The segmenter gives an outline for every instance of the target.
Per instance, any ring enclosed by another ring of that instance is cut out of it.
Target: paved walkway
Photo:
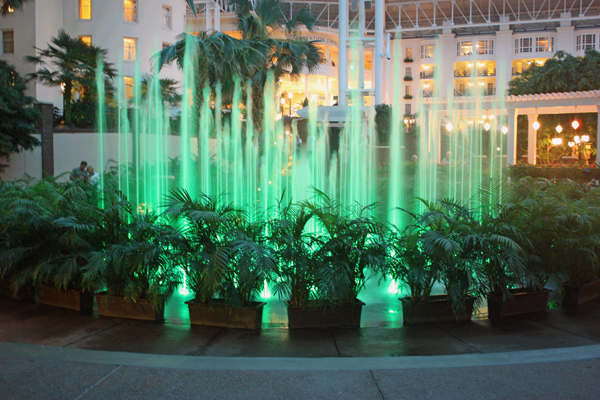
[[[442,324],[415,327],[305,330],[295,331],[277,328],[253,332],[238,330],[190,326],[174,317],[164,324],[85,316],[67,310],[21,302],[0,297],[0,399],[193,399],[330,399],[534,399],[600,399],[600,302],[573,308],[557,308],[543,313],[493,322],[483,318],[462,324]]]

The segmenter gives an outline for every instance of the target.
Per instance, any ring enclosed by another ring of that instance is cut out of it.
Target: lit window
[[[405,77],[412,77],[412,67],[406,67],[405,72]]]
[[[520,39],[515,39],[515,53],[529,53],[533,52],[532,46],[533,44],[533,39],[531,38],[518,38]]]
[[[163,27],[164,28],[168,29],[172,29],[172,11],[171,7],[170,7],[163,5],[162,11]]]
[[[425,45],[421,45],[421,59],[434,58],[435,48],[435,44],[429,44]]]
[[[2,31],[2,54],[14,54],[14,31],[12,30],[5,30],[7,31]]]
[[[595,48],[595,43],[596,35],[594,34],[585,34],[583,35],[578,35],[577,38],[576,50],[584,50],[589,47],[594,48]]]
[[[551,52],[553,51],[554,43],[554,38],[550,37],[539,37],[537,38],[536,39],[536,51],[539,52]]]
[[[8,12],[10,13],[14,12],[14,8],[10,6],[8,8]]]
[[[132,22],[137,22],[137,0],[124,0],[124,13],[125,21]]]
[[[124,59],[126,60],[130,60],[132,61],[136,59],[136,39],[132,38],[124,38]]]
[[[79,19],[87,20],[91,19],[91,0],[79,0]]]
[[[464,41],[457,43],[457,55],[460,56],[469,56],[473,54],[473,42],[471,41]]]
[[[475,53],[481,55],[494,54],[493,48],[494,44],[493,40],[481,40],[475,42]]]
[[[412,48],[406,48],[406,57],[404,58],[408,59],[412,59]]]
[[[79,40],[83,42],[85,44],[89,46],[91,46],[91,36],[79,36]]]
[[[124,76],[124,94],[126,99],[131,99],[133,96],[133,79],[132,77]]]
[[[406,103],[405,106],[405,115],[410,115],[412,114],[411,110],[412,111],[411,105],[410,103]]]

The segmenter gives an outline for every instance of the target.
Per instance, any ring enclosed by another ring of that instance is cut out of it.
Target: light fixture
[[[574,120],[571,125],[572,125],[573,129],[576,129],[574,130],[578,129],[579,125],[579,122],[576,120]]]
[[[580,144],[581,142],[581,140],[579,136],[575,136],[574,139],[574,140],[576,144]]]
[[[284,105],[285,105],[286,101],[286,99],[285,98],[281,98],[281,104]]]
[[[469,86],[473,86],[473,82],[472,84],[470,81]]]
[[[469,66],[467,67],[471,67],[474,65],[471,63],[466,64]]]
[[[446,130],[449,132],[451,132],[453,130],[453,126],[451,122],[448,122],[445,126]]]
[[[558,137],[556,137],[551,139],[551,143],[556,146],[561,145],[562,143],[562,138]]]
[[[490,131],[488,130],[492,127],[491,126],[487,121],[484,125],[484,129],[487,131]]]
[[[540,127],[540,125],[538,121],[534,121],[532,125],[532,127],[535,128],[533,129],[537,131]]]
[[[582,135],[581,137],[581,141],[585,143],[589,142],[590,138],[589,135]]]
[[[431,85],[428,84],[424,84],[424,87],[427,88]]]
[[[501,130],[503,134],[507,134],[508,132],[508,127],[504,126],[501,128]]]
[[[559,135],[561,133],[563,129],[561,125],[557,125],[556,127],[556,131]]]
[[[478,63],[478,66],[482,67],[485,66],[485,63]]]
[[[408,122],[408,119],[404,119],[404,123],[407,124],[408,124],[409,120]]]
[[[474,121],[473,120],[469,120],[468,123],[469,124],[473,124]]]
[[[495,117],[493,114],[491,116],[490,114],[488,118],[490,119],[494,119]]]
[[[422,67],[426,70],[430,68],[430,66],[429,65],[425,65]]]
[[[571,147],[575,146],[575,142],[571,141],[569,141],[568,144],[569,147]]]
[[[482,115],[482,119],[484,119],[484,121],[487,117],[487,115]]]
[[[479,85],[482,86],[484,85],[484,82],[479,82]]]
[[[500,147],[497,147],[497,151],[500,151],[501,150]]]
[[[291,91],[288,95],[288,96],[291,100],[293,98],[293,94]]]

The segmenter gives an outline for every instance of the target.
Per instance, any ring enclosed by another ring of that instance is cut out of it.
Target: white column
[[[383,81],[383,61],[384,54],[383,47],[385,23],[384,12],[384,0],[375,0],[375,40],[374,63],[374,68],[373,75],[375,95],[375,105],[382,104],[384,96]]]
[[[216,31],[220,31],[220,4],[219,2],[215,2],[214,5],[214,28]]]
[[[365,12],[365,7],[364,0],[358,0],[359,6],[359,24],[358,47],[358,89],[365,89],[364,78],[364,50],[365,28],[366,17]],[[362,101],[362,94],[361,99]]]
[[[527,115],[528,121],[528,139],[527,158],[528,164],[532,165],[536,165],[536,155],[537,135],[537,131],[534,129],[533,124],[538,119],[538,115],[531,114]]]
[[[508,110],[508,121],[507,156],[507,162],[508,166],[516,164],[517,142],[517,121],[518,113],[514,110]]]
[[[208,31],[213,29],[213,21],[212,16],[213,12],[212,7],[212,3],[206,3],[205,6],[204,18],[205,22],[205,30]]]
[[[347,73],[348,65],[347,63],[348,59],[347,48],[349,15],[348,2],[347,0],[339,0],[339,43],[338,76],[338,102],[339,106],[346,106],[347,104],[346,91],[348,87],[348,71]]]
[[[331,105],[330,98],[330,79],[331,78],[327,77],[325,79],[325,106],[329,106]]]

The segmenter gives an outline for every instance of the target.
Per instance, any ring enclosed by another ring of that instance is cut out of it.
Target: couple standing
[[[99,181],[100,177],[98,173],[94,171],[93,167],[88,165],[86,161],[82,161],[79,167],[73,169],[71,176],[71,180],[77,180],[82,179],[86,183],[90,182],[93,186]]]

